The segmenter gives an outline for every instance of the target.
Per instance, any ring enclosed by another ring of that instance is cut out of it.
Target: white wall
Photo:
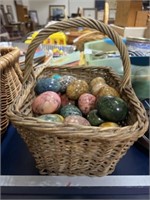
[[[70,17],[71,13],[76,13],[78,8],[78,7],[85,8],[94,8],[95,6],[95,1],[93,0],[22,0],[23,4],[24,5],[28,7],[28,10],[35,10],[37,11],[40,25],[45,25],[47,22],[49,14],[49,5],[65,5],[67,13]],[[3,4],[4,6],[8,5],[12,5],[12,6],[14,13],[15,20],[17,21],[17,18],[15,14],[16,14],[15,9],[14,0],[0,0],[0,4]],[[116,0],[108,0],[110,4],[110,7],[114,7],[114,5],[116,2]]]
[[[67,12],[68,10],[68,0],[29,0],[29,9],[32,10],[37,10],[39,20],[39,24],[41,25],[45,25],[47,22],[49,15],[49,5],[65,5],[66,9]]]
[[[39,19],[39,23],[42,25],[46,23],[49,15],[49,5],[65,5],[67,13],[70,17],[71,13],[77,13],[77,11],[78,7],[87,8],[94,8],[94,0],[28,0],[29,2],[29,9],[32,10],[37,10]]]

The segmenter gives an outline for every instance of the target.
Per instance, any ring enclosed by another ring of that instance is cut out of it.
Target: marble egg
[[[54,74],[50,77],[57,80],[61,78],[62,76],[58,74]]]
[[[91,126],[88,120],[81,116],[77,115],[69,115],[71,116],[67,116],[64,120],[64,124],[71,124],[78,125]]]
[[[101,96],[103,97],[98,97],[97,100],[96,104],[96,108],[98,111],[99,116],[106,121],[115,122],[115,123],[123,120],[127,117],[128,109],[127,103],[122,99],[120,97],[114,96]]]
[[[63,106],[60,110],[60,115],[63,115],[61,116],[66,117],[70,115],[78,115],[82,116],[82,113],[78,107],[74,105],[69,104],[65,106]]]
[[[77,79],[76,77],[69,75],[63,75],[59,80],[59,82],[61,86],[60,92],[64,93],[65,91],[66,93],[66,89],[68,85],[72,82]]]
[[[98,126],[101,127],[106,128],[111,127],[119,127],[119,125],[117,123],[113,122],[103,122],[103,123]]]
[[[87,118],[87,119],[90,123],[92,126],[97,126],[104,122],[104,121],[98,114],[98,112],[95,108],[94,110],[92,110],[88,113]]]
[[[89,92],[89,86],[87,82],[83,80],[78,79],[69,84],[66,90],[66,93],[69,98],[73,100],[77,100],[83,93],[85,93]]]
[[[85,93],[81,95],[78,100],[78,106],[80,110],[81,110],[83,114],[87,115],[90,111],[91,110],[95,108],[96,98],[95,96],[89,93]]]
[[[44,92],[48,91],[59,92],[61,87],[61,86],[58,80],[51,78],[42,78],[38,80],[35,86],[34,90],[37,95],[38,95]]]
[[[68,98],[69,97],[65,94],[61,94],[63,95],[60,95],[61,101],[61,106],[64,106],[68,104],[72,104],[75,105],[75,101]]]
[[[100,83],[105,84],[106,83],[104,78],[100,77],[95,77],[97,78],[92,79],[90,83],[90,87],[94,87],[93,86]]]
[[[100,83],[95,84],[91,89],[91,93],[95,96],[97,96],[98,93],[101,88],[105,85],[107,85],[107,84],[99,82]]]
[[[100,88],[97,94],[97,96],[110,96],[108,95],[115,96],[120,97],[120,96],[116,89],[108,85],[102,85],[104,86]]]
[[[56,122],[63,123],[64,119],[61,115],[57,114],[46,114],[44,115],[39,116],[36,118],[38,118],[45,121],[52,122]]]
[[[46,92],[45,92],[36,97],[33,101],[32,105],[32,109],[34,113],[41,114],[51,114],[55,112],[59,109],[61,104],[61,100],[58,94],[52,91],[48,91]]]

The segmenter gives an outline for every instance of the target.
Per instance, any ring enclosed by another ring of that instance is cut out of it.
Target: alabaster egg
[[[38,80],[35,86],[34,90],[37,95],[38,95],[44,92],[49,91],[59,92],[61,87],[61,86],[58,80],[51,78],[42,78]]]
[[[61,104],[61,100],[58,94],[54,92],[50,91],[46,91],[48,92],[45,92],[36,97],[33,101],[32,106],[33,112],[39,114],[50,114],[55,112],[59,109]]]
[[[98,93],[101,88],[105,85],[107,84],[103,83],[100,83],[100,82],[96,84],[91,88],[91,93],[95,96],[97,96]]]
[[[97,96],[109,96],[107,95],[115,96],[119,97],[120,96],[117,90],[114,88],[108,85],[102,85],[104,86],[100,88],[97,94]]]
[[[95,108],[96,98],[95,96],[89,93],[85,93],[81,95],[78,100],[78,106],[82,112],[82,113],[86,115],[90,112],[89,111]]]
[[[47,114],[43,115],[36,117],[38,118],[45,121],[52,122],[58,122],[62,123],[64,120],[64,119],[61,115],[57,114]]]
[[[65,75],[61,76],[61,78],[59,80],[59,82],[61,86],[60,92],[64,93],[65,92],[68,85],[75,80],[76,80],[76,77],[69,75]]]
[[[71,124],[78,125],[91,126],[88,120],[81,116],[77,115],[71,115],[67,117],[64,119],[64,124]]]
[[[81,95],[84,93],[87,93],[89,90],[89,86],[87,82],[83,80],[78,80],[80,79],[76,80],[69,84],[66,90],[66,93],[69,98],[73,100],[77,100],[80,96]]]
[[[100,77],[95,77],[97,78],[92,79],[90,83],[90,87],[92,87],[96,84],[102,83],[102,84],[106,83],[104,78]]]

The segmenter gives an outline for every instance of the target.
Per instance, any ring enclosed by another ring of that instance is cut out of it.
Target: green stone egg
[[[124,100],[119,97],[113,96],[102,96],[97,99],[96,109],[97,108],[99,116],[106,121],[118,122],[124,120],[126,118],[128,110],[127,104]]]
[[[95,108],[94,110],[92,110],[88,113],[87,118],[87,119],[90,123],[92,126],[98,126],[105,121],[98,116],[98,112]]]
[[[45,121],[52,122],[58,122],[62,123],[64,120],[64,119],[61,115],[57,114],[45,114],[47,115],[43,115],[36,117],[38,118]]]
[[[69,104],[65,106],[63,106],[60,110],[60,116],[61,114],[64,118],[70,115],[78,115],[82,116],[82,113],[77,106]]]

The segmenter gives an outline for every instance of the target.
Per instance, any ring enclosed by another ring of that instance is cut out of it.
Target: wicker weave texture
[[[21,85],[22,79],[22,73],[20,69],[18,61],[20,53],[20,50],[17,48],[13,48],[1,47],[0,50],[1,57],[0,58],[0,71],[1,75],[0,84],[1,104],[1,133],[4,133],[8,125],[9,121],[7,115],[6,117],[6,112],[9,105],[13,102],[21,88],[22,84]]]
[[[11,105],[8,110],[8,116],[26,142],[35,159],[37,168],[39,169],[40,174],[59,175],[77,175],[100,176],[104,176],[113,172],[116,165],[134,142],[145,133],[148,127],[148,120],[145,110],[143,106],[136,96],[131,86],[130,73],[130,63],[126,48],[117,34],[106,25],[97,20],[82,18],[78,18],[60,22],[41,31],[37,38],[35,38],[29,47],[26,58],[26,67],[24,73],[24,82],[22,90],[19,95]],[[87,81],[88,83],[94,78],[100,76],[104,78],[107,84],[115,88],[119,92],[121,97],[127,102],[129,111],[127,119],[122,123],[122,127],[110,128],[103,128],[91,126],[71,125],[66,125],[62,123],[55,123],[45,122],[35,117],[31,106],[35,97],[34,88],[37,78],[42,77],[48,77],[56,73],[63,75],[68,74]],[[112,71],[110,67],[101,66],[99,67],[82,67],[84,66],[68,67],[62,66],[53,68],[49,66],[45,66],[35,73],[32,66],[33,55],[36,48],[48,35],[59,30],[64,30],[70,27],[77,27],[79,26],[90,27],[103,32],[113,39],[121,54],[124,67],[124,75],[122,79]]]

